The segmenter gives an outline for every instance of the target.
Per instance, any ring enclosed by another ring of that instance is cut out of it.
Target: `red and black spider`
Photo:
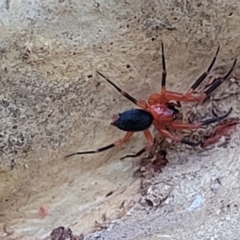
[[[212,61],[208,68],[195,82],[185,94],[169,91],[165,88],[166,82],[166,76],[167,76],[163,44],[161,44],[162,50],[162,71],[161,90],[157,93],[151,94],[147,102],[145,101],[139,101],[120,88],[101,73],[97,71],[97,73],[101,76],[119,92],[125,97],[139,107],[138,109],[132,109],[124,111],[113,118],[112,125],[122,130],[127,132],[123,138],[109,145],[100,148],[96,150],[78,152],[65,156],[68,157],[80,154],[91,154],[101,152],[123,144],[136,132],[143,131],[144,134],[148,142],[147,146],[134,155],[127,155],[130,156],[138,156],[147,150],[151,149],[154,143],[153,138],[148,128],[153,124],[161,135],[174,141],[179,142],[193,146],[197,146],[201,144],[201,142],[194,142],[188,139],[180,137],[171,133],[172,130],[191,129],[196,129],[201,127],[221,120],[229,115],[231,111],[231,108],[224,116],[218,116],[216,115],[212,118],[194,123],[183,123],[175,121],[179,113],[178,107],[181,107],[180,102],[197,102],[202,101],[207,98],[210,94],[226,80],[232,72],[238,59],[235,59],[232,66],[225,76],[216,78],[211,85],[206,88],[202,94],[194,94],[194,90],[203,82],[211,70],[216,60],[220,48],[219,46]]]

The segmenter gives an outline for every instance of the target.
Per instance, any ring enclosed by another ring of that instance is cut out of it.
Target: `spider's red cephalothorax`
[[[134,155],[128,155],[131,156],[138,156],[153,146],[153,138],[148,128],[153,124],[161,135],[174,141],[179,142],[193,146],[198,146],[202,142],[194,142],[188,139],[180,137],[171,133],[173,132],[171,131],[185,129],[196,129],[201,127],[221,120],[229,115],[231,111],[231,109],[224,115],[219,117],[216,114],[213,118],[194,123],[183,123],[175,121],[179,113],[178,109],[181,105],[180,102],[198,102],[205,99],[219,86],[230,76],[236,64],[237,59],[235,59],[232,66],[225,76],[216,78],[205,90],[202,94],[194,94],[194,90],[203,82],[211,70],[216,60],[220,48],[218,48],[212,61],[207,70],[199,77],[185,94],[169,91],[165,88],[166,82],[166,74],[167,76],[166,68],[163,43],[162,46],[162,65],[163,69],[162,73],[161,90],[157,93],[151,94],[147,102],[143,101],[138,101],[126,92],[121,89],[109,79],[101,73],[97,71],[97,73],[101,76],[119,92],[125,97],[139,107],[139,109],[131,109],[117,115],[111,124],[122,130],[127,132],[123,138],[111,144],[96,150],[79,152],[73,153],[65,157],[68,157],[79,154],[90,154],[104,151],[113,147],[121,145],[127,141],[132,136],[134,132],[143,131],[144,134],[148,142],[147,146]]]

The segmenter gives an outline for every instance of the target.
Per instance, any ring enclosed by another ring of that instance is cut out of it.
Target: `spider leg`
[[[133,134],[133,132],[127,132],[125,136],[121,139],[117,141],[116,142],[106,146],[100,148],[95,150],[86,151],[78,152],[73,153],[66,156],[64,157],[67,158],[75,155],[92,154],[105,151],[116,146],[119,146],[123,144],[127,141],[129,140],[129,139]]]
[[[167,130],[162,127],[161,127],[157,129],[162,136],[163,134],[163,136],[172,140],[176,142],[178,142],[192,146],[197,146],[201,144],[201,141],[197,142],[194,142],[188,139],[179,137],[179,136],[174,135]]]
[[[66,156],[64,157],[67,158],[75,155],[92,154],[105,151],[116,146],[119,146],[123,144],[128,141],[131,136],[132,136],[134,132],[127,132],[123,138],[111,144],[100,148],[95,150],[86,151],[78,152],[73,153]],[[145,148],[145,151],[151,148],[154,142],[151,134],[149,130],[143,130],[144,134],[148,142],[148,144]]]
[[[144,134],[148,141],[148,145],[143,148],[136,153],[134,154],[129,154],[124,156],[120,158],[122,160],[129,157],[133,157],[131,158],[137,157],[141,155],[148,150],[150,150],[155,143],[155,139],[153,140],[151,133],[150,134],[149,130],[145,130],[144,133]]]
[[[186,123],[181,123],[173,122],[170,124],[168,124],[168,127],[174,129],[196,129],[202,126],[211,124],[212,123],[219,121],[225,118],[231,113],[232,109],[232,107],[227,113],[222,116],[217,116],[213,118],[201,121],[202,122],[190,124]],[[156,126],[156,127],[160,134],[161,134],[165,137],[177,142],[182,142],[180,143],[186,144],[192,146],[197,146],[203,143],[201,141],[197,142],[194,142],[188,139],[179,137],[179,136],[174,135],[162,126]]]
[[[232,66],[229,71],[225,74],[225,76],[217,78],[213,82],[202,94],[194,95],[190,94],[188,95],[175,92],[167,91],[165,93],[165,98],[169,100],[181,101],[186,102],[192,102],[201,101],[205,99],[218,87],[226,80],[227,80],[230,75],[232,72],[236,64],[237,60],[238,59],[235,59]]]
[[[145,151],[146,153],[146,147],[145,147],[143,148],[136,153],[134,154],[129,154],[124,156],[120,158],[122,160],[126,158],[133,157],[131,158],[138,157],[144,153]]]
[[[214,57],[207,70],[198,78],[187,92],[186,95],[188,95],[192,94],[195,89],[202,83],[207,76],[211,70],[215,62],[220,49],[220,46],[218,46],[217,50]]]
[[[232,108],[230,108],[230,110],[225,114],[221,116],[219,116],[215,115],[215,117],[208,119],[202,121],[197,123],[185,123],[173,122],[168,125],[170,128],[175,129],[196,129],[201,127],[207,125],[217,122],[227,117],[228,117],[232,110]]]
[[[237,60],[238,59],[235,59],[231,68],[225,75],[225,76],[221,78],[216,78],[218,79],[214,80],[213,84],[208,87],[207,90],[204,91],[204,93],[207,97],[208,96],[219,86],[227,79],[232,72],[236,64]]]
[[[211,70],[215,62],[220,49],[220,47],[219,45],[212,61],[206,71],[198,78],[187,92],[185,95],[191,95],[196,88],[202,83],[207,76]],[[161,94],[163,94],[164,95],[166,91],[166,86],[165,88],[166,82],[166,75],[167,77],[166,64],[165,60],[164,47],[162,42],[161,46],[162,50],[162,77],[161,90]]]
[[[147,139],[148,143],[147,147],[146,145],[146,150],[151,149],[152,145],[153,147],[154,141],[151,134],[149,130],[145,130],[143,131],[146,139]]]
[[[164,45],[165,44],[161,43],[162,55],[162,74],[161,89],[161,95],[163,95],[164,97],[166,90],[166,79],[167,75],[166,64],[164,50]],[[176,102],[178,103],[170,103],[177,107],[181,107],[181,105],[179,101]]]
[[[167,77],[166,65],[164,51],[164,47],[163,43],[161,43],[162,55],[162,74],[161,89],[161,94],[164,95],[166,90],[166,75]]]
[[[124,91],[109,79],[101,73],[99,71],[95,71],[102,77],[110,84],[119,92],[125,97],[132,102],[141,108],[146,109],[148,107],[146,102],[142,101],[140,101],[136,100],[136,99],[126,92]]]

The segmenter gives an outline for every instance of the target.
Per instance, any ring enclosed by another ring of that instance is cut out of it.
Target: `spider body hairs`
[[[125,136],[121,139],[111,144],[95,150],[75,152],[66,156],[66,158],[76,155],[87,154],[92,154],[104,151],[123,144],[128,141],[131,136],[136,132],[143,131],[148,143],[145,148],[142,149],[132,157],[138,156],[147,150],[151,149],[154,143],[153,137],[149,130],[149,126],[153,125],[162,136],[171,140],[192,146],[197,146],[203,143],[201,142],[195,142],[189,139],[180,137],[172,133],[174,130],[195,129],[217,122],[227,117],[231,112],[232,108],[225,114],[221,116],[214,114],[214,118],[207,119],[199,122],[191,123],[184,123],[177,121],[179,112],[177,108],[181,107],[181,102],[200,102],[204,100],[223,83],[227,80],[236,65],[237,59],[235,59],[229,71],[224,76],[216,78],[214,80],[201,94],[195,94],[194,92],[199,85],[205,80],[212,68],[216,60],[220,48],[219,46],[208,68],[193,84],[186,93],[180,93],[166,90],[166,76],[167,76],[164,52],[164,47],[162,42],[161,46],[162,50],[162,73],[161,88],[158,93],[151,94],[148,99],[148,101],[139,101],[123,90],[104,75],[98,71],[96,72],[122,95],[130,101],[137,105],[138,109],[130,109],[118,114],[113,118],[112,125],[126,132]]]

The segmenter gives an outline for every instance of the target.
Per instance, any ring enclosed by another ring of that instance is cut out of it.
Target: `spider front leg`
[[[171,139],[173,141],[178,142],[189,145],[195,147],[193,146],[197,146],[201,144],[200,140],[199,142],[194,142],[188,139],[184,138],[174,135],[164,128],[162,127],[156,129],[158,130],[160,134],[166,138]]]
[[[166,90],[166,76],[167,78],[166,64],[165,60],[164,47],[163,43],[161,44],[162,52],[162,74],[161,89],[161,93],[164,97]]]
[[[225,118],[231,113],[232,109],[231,107],[230,109],[227,113],[222,116],[216,116],[212,118],[196,123],[180,123],[176,122],[168,123],[167,127],[168,126],[171,129],[175,130],[186,129],[196,129],[201,127],[207,125],[214,123],[221,120]],[[177,142],[182,142],[180,143],[186,144],[192,146],[197,146],[201,144],[202,143],[201,141],[197,142],[194,142],[188,139],[179,137],[179,136],[174,135],[167,130],[162,126],[160,125],[156,125],[157,130],[165,137]]]
[[[185,95],[191,95],[196,88],[202,83],[207,76],[211,70],[215,62],[220,49],[220,47],[218,47],[214,57],[208,68],[195,82],[187,92]],[[167,78],[166,64],[164,50],[164,46],[162,42],[161,46],[162,52],[162,73],[161,90],[161,94],[164,95],[165,95],[166,89],[166,76]],[[172,93],[174,92],[169,92],[169,91],[167,92]]]
[[[213,82],[202,94],[196,95],[193,94],[195,89],[204,81],[211,70],[216,60],[220,47],[218,47],[214,57],[208,68],[194,83],[188,91],[184,94],[166,90],[166,78],[167,74],[166,67],[164,51],[163,43],[162,45],[162,74],[161,91],[161,95],[163,95],[168,101],[173,100],[180,102],[182,101],[185,102],[192,102],[201,101],[208,97],[211,93],[225,81],[229,76],[232,72],[236,64],[237,60],[238,59],[235,59],[231,68],[224,77],[215,79]]]
[[[220,49],[220,46],[218,46],[217,50],[214,57],[207,70],[198,78],[187,92],[185,95],[191,95],[194,91],[204,80],[208,75],[212,68],[215,62]]]
[[[169,100],[181,101],[186,102],[192,102],[201,101],[205,99],[206,98],[228,78],[232,72],[236,64],[237,60],[238,59],[235,59],[232,66],[229,71],[225,74],[225,76],[217,78],[212,82],[214,83],[210,85],[202,94],[194,95],[193,95],[191,91],[187,94],[182,94],[174,92],[168,91],[165,92],[165,98]]]
[[[213,112],[215,116],[215,117],[201,121],[202,122],[192,123],[186,123],[172,122],[168,124],[168,127],[172,129],[178,129],[176,130],[187,129],[196,129],[201,127],[207,125],[217,122],[229,116],[232,110],[232,108],[230,108],[228,112],[225,114],[221,116],[219,116],[215,115],[214,110]]]

